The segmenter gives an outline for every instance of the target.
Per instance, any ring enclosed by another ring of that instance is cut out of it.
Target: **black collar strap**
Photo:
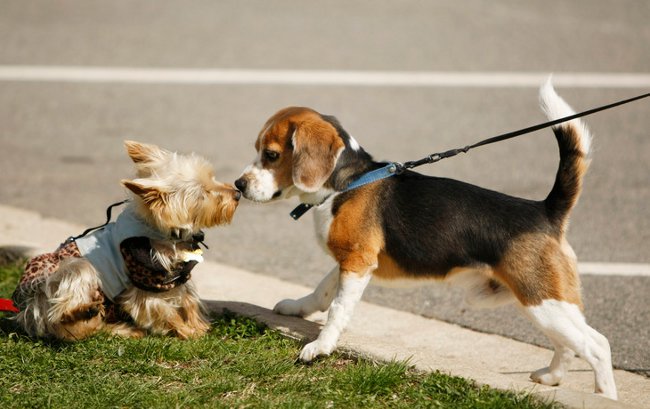
[[[107,220],[104,224],[94,227],[89,228],[79,235],[75,236],[71,236],[66,239],[65,243],[73,242],[80,238],[84,237],[93,231],[100,229],[104,227],[110,223],[112,216],[112,208],[125,204],[131,200],[127,199],[122,201],[115,203],[109,206],[106,210],[106,216]],[[198,244],[203,245],[206,249],[210,248],[204,243],[205,235],[202,230],[198,230],[200,231],[192,236],[192,241],[194,245],[198,248]]]
[[[382,168],[374,170],[363,175],[358,179],[352,182],[343,192],[349,191],[370,183],[399,174],[406,170],[426,164],[434,163],[446,158],[453,157],[460,153],[467,153],[470,149],[506,140],[575,119],[635,101],[649,97],[650,93],[646,93],[641,95],[598,107],[568,116],[507,133],[488,138],[471,145],[442,152],[429,155],[424,158],[414,161],[409,161],[402,164],[398,162],[392,162]],[[305,213],[316,205],[302,203],[289,214],[296,221]],[[321,204],[330,197],[328,196]]]
[[[290,212],[290,216],[295,220],[297,220],[301,217],[315,205],[311,204],[303,203],[301,203]]]

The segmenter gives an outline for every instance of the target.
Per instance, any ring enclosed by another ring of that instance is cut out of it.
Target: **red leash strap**
[[[2,311],[9,312],[18,313],[19,309],[13,304],[12,300],[0,298],[0,312]]]

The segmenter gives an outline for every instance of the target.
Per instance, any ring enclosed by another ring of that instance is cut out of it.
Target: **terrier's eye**
[[[280,154],[278,152],[270,150],[265,150],[263,153],[264,159],[265,159],[270,162],[274,162],[275,161],[279,158]]]

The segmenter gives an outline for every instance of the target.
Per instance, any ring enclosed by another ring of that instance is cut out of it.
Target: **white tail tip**
[[[573,115],[576,113],[566,101],[559,96],[554,89],[552,83],[552,76],[550,76],[540,88],[539,95],[540,105],[549,120],[554,120]],[[575,119],[553,127],[566,126],[573,126],[577,128],[583,153],[589,154],[591,145],[591,136],[588,130],[584,124],[580,119]]]

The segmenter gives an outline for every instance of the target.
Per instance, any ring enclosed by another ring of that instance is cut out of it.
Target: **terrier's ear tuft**
[[[159,187],[152,184],[148,183],[143,179],[129,180],[121,180],[122,185],[124,186],[137,196],[141,198],[145,204],[151,207],[158,205],[165,205],[168,193]]]
[[[151,144],[147,144],[135,141],[128,140],[124,142],[128,155],[134,163],[138,164],[158,161],[165,158],[170,152],[160,148],[158,146]]]

